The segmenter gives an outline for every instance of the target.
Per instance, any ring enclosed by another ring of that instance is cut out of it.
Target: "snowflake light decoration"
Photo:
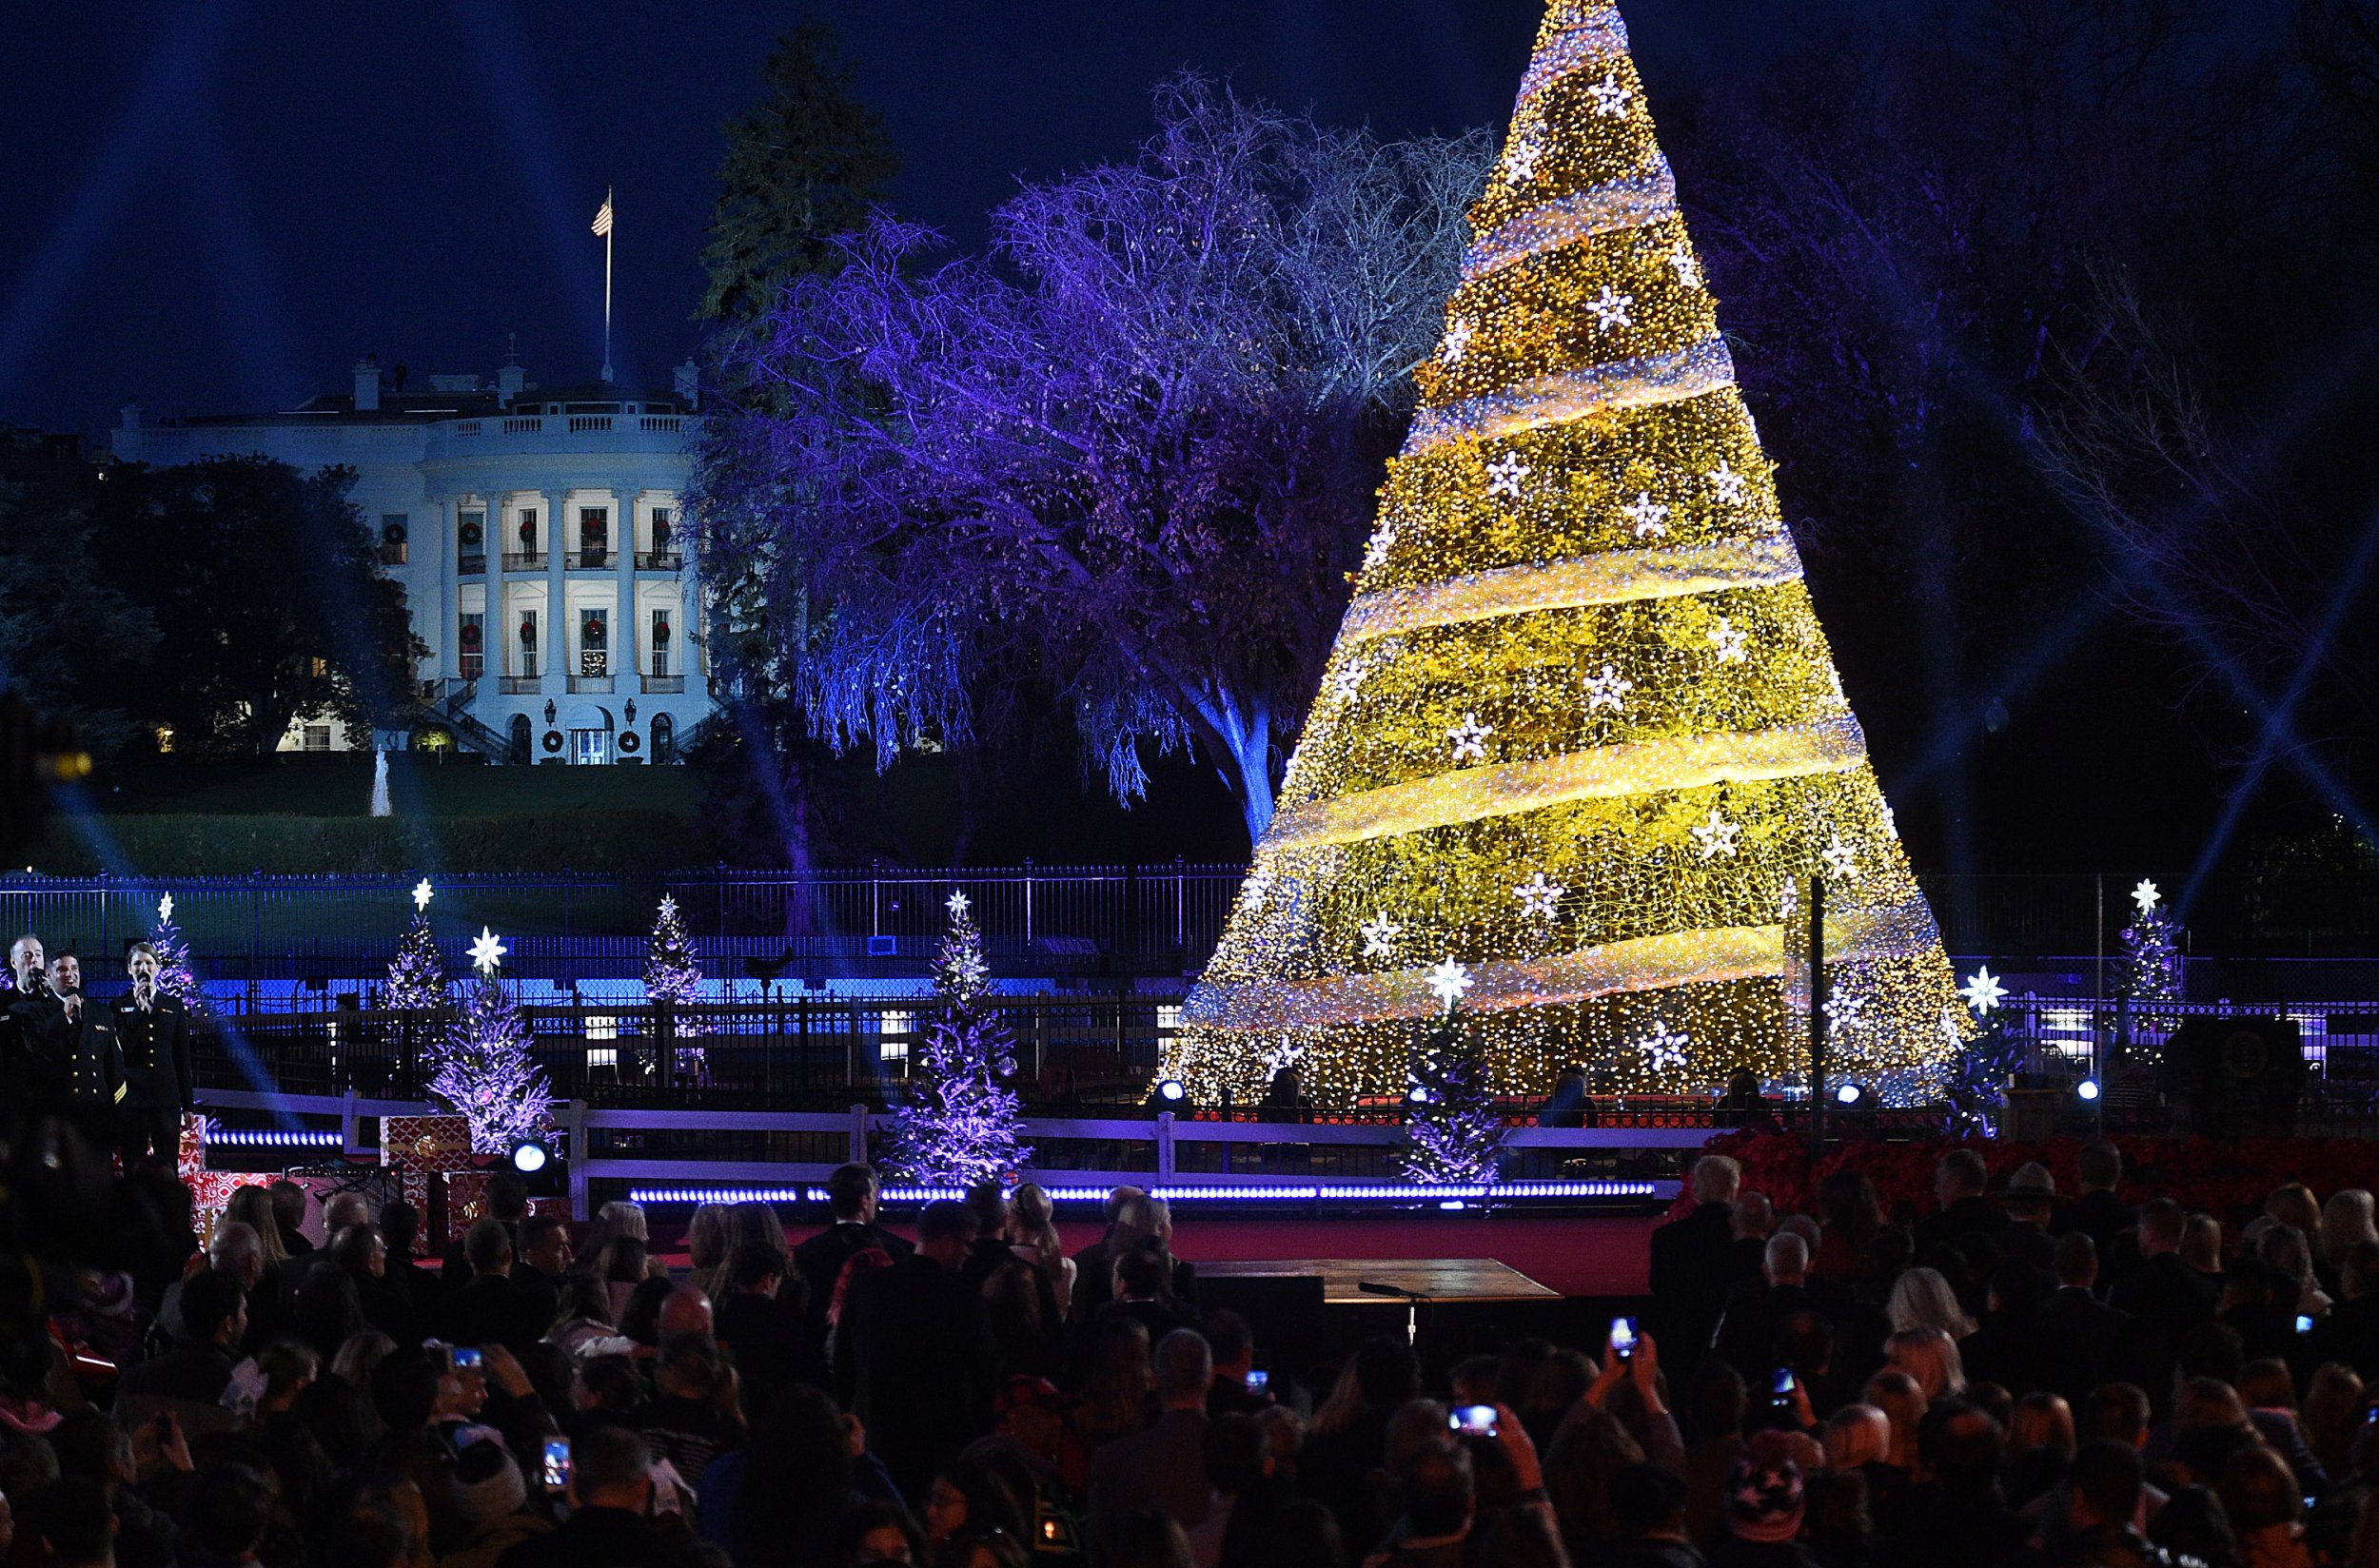
[[[1722,459],[1719,466],[1707,476],[1711,482],[1716,499],[1724,504],[1739,504],[1744,497],[1747,480],[1744,476],[1734,471],[1728,461]]]
[[[1525,184],[1534,178],[1536,166],[1544,154],[1545,147],[1531,131],[1513,140],[1506,150],[1504,162],[1506,181],[1515,186]]]
[[[1635,1048],[1643,1058],[1646,1070],[1654,1073],[1684,1067],[1688,1059],[1689,1035],[1682,1031],[1670,1029],[1661,1018],[1652,1020],[1651,1032],[1637,1042]]]
[[[1959,989],[1959,993],[1965,997],[1970,1008],[1979,1015],[1988,1015],[2008,993],[1998,977],[1993,976],[1986,964]]]
[[[1614,665],[1606,663],[1599,676],[1588,676],[1583,683],[1588,712],[1607,707],[1615,711],[1623,711],[1625,694],[1633,690],[1633,684],[1618,674]]]
[[[1670,512],[1670,507],[1653,500],[1647,491],[1641,491],[1634,502],[1621,509],[1622,514],[1631,520],[1636,538],[1663,537],[1669,532],[1664,522]]]
[[[1833,836],[1828,846],[1821,853],[1828,874],[1840,881],[1853,881],[1858,879],[1857,853],[1838,833]]]
[[[1596,316],[1598,329],[1607,331],[1616,325],[1632,325],[1633,295],[1617,291],[1611,284],[1604,284],[1598,298],[1585,302],[1585,308]]]
[[[1729,617],[1720,615],[1705,637],[1714,645],[1717,659],[1720,663],[1747,661],[1747,633],[1733,626]]]
[[[1393,524],[1384,522],[1375,530],[1366,544],[1363,566],[1367,570],[1374,570],[1383,564],[1398,537],[1398,531]]]
[[[1865,1022],[1866,997],[1845,988],[1837,988],[1830,992],[1821,1009],[1828,1022],[1829,1032],[1836,1035],[1845,1034],[1862,1026]]]
[[[1451,744],[1453,760],[1458,763],[1465,761],[1482,762],[1486,760],[1485,739],[1494,733],[1493,727],[1481,722],[1475,713],[1465,713],[1461,722],[1446,732],[1446,737]]]
[[[1467,321],[1459,319],[1448,324],[1440,352],[1441,361],[1449,365],[1460,363],[1476,332],[1475,326]]]
[[[1273,880],[1272,872],[1268,870],[1260,870],[1250,873],[1240,892],[1240,902],[1243,908],[1252,911],[1261,907]]]
[[[1358,927],[1363,940],[1363,955],[1367,958],[1385,958],[1392,956],[1394,941],[1404,928],[1394,921],[1387,911],[1382,909],[1373,918]]]
[[[1330,683],[1331,695],[1340,703],[1351,702],[1357,696],[1367,672],[1359,658],[1352,658],[1333,673]]]
[[[1677,274],[1680,286],[1690,289],[1701,288],[1701,278],[1699,260],[1687,245],[1681,244],[1668,254],[1667,261]]]
[[[1521,903],[1523,918],[1552,918],[1556,913],[1559,900],[1568,891],[1563,885],[1549,882],[1543,872],[1534,872],[1530,881],[1513,888],[1514,897]]]
[[[1516,500],[1521,499],[1523,482],[1532,471],[1528,463],[1516,454],[1507,452],[1487,465],[1488,481],[1487,492],[1490,496],[1501,495]]]
[[[1590,85],[1587,90],[1595,102],[1597,115],[1603,117],[1623,117],[1627,112],[1633,95],[1613,71],[1599,83]]]
[[[1741,830],[1740,825],[1724,819],[1719,808],[1713,805],[1705,823],[1691,828],[1690,833],[1698,844],[1701,857],[1704,860],[1721,857],[1732,857],[1737,852],[1737,838]]]

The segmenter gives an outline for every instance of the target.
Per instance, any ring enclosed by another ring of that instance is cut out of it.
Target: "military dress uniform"
[[[116,1145],[127,1170],[150,1151],[169,1161],[177,1157],[181,1121],[195,1106],[188,1012],[183,1001],[162,990],[154,990],[145,1009],[134,993],[128,992],[111,1003],[111,1025],[121,1052],[123,1093],[115,1107]]]
[[[106,1008],[84,998],[76,1018],[69,1019],[63,1001],[53,993],[19,999],[10,1009],[27,1042],[38,1074],[64,1102],[59,1107],[96,1145],[104,1149],[113,1143],[115,1108],[126,1095],[122,1059],[113,1024]]]

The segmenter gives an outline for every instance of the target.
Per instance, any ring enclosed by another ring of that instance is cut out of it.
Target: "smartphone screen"
[[[1259,1369],[1252,1369],[1247,1374],[1246,1386],[1250,1393],[1264,1394],[1268,1388],[1268,1372]]]
[[[542,1481],[547,1491],[559,1493],[566,1489],[571,1478],[571,1443],[567,1438],[549,1438],[543,1442]]]
[[[2313,1319],[2308,1314],[2298,1314],[2295,1318],[2295,1331],[2301,1334],[2310,1332],[2313,1326]]]
[[[452,1351],[453,1365],[456,1370],[481,1370],[483,1365],[482,1354],[480,1348],[457,1346]]]
[[[1773,1377],[1772,1389],[1773,1396],[1779,1401],[1787,1400],[1797,1387],[1795,1377],[1790,1368],[1779,1368]]]
[[[1630,1359],[1638,1337],[1633,1318],[1622,1317],[1612,1320],[1609,1341],[1613,1353],[1621,1359]]]
[[[1459,1407],[1449,1415],[1449,1429],[1465,1435],[1491,1438],[1498,1436],[1500,1431],[1495,1405],[1478,1404]]]

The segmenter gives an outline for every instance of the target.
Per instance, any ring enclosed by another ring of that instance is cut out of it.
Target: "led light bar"
[[[343,1133],[334,1130],[281,1129],[226,1129],[209,1123],[205,1135],[206,1145],[218,1147],[318,1147],[340,1148],[344,1147]]]
[[[1590,1199],[1646,1199],[1658,1196],[1657,1183],[1632,1180],[1580,1180],[1572,1181],[1518,1181],[1494,1185],[1361,1183],[1263,1186],[1155,1185],[1147,1190],[1169,1202],[1268,1204],[1327,1202],[1334,1203],[1434,1204],[1442,1207],[1469,1204]],[[742,1202],[781,1203],[824,1203],[828,1197],[823,1186],[763,1187],[631,1187],[628,1197],[639,1205],[733,1204]],[[881,1189],[881,1201],[891,1205],[962,1199],[963,1188],[892,1186]],[[1104,1204],[1112,1188],[1102,1186],[1047,1188],[1051,1201],[1059,1204]]]

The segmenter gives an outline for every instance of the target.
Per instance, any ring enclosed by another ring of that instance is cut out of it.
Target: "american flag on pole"
[[[612,230],[614,219],[612,203],[608,194],[593,222],[592,230],[595,235],[608,235]]]

